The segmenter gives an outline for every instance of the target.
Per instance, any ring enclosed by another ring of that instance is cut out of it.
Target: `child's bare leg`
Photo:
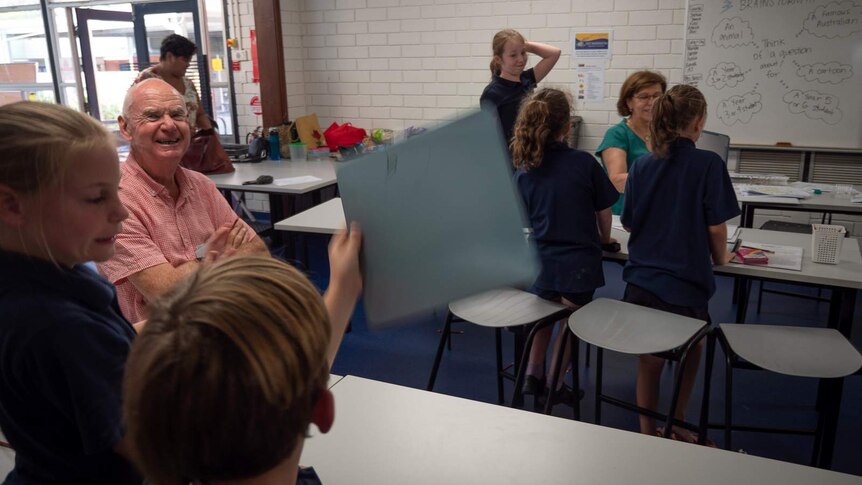
[[[551,362],[548,374],[552,375],[557,371],[555,367],[557,362],[562,341],[562,337],[567,329],[567,320],[560,320],[556,325],[558,330]],[[563,384],[567,367],[569,362],[572,349],[572,340],[569,338],[563,357],[563,365],[559,371],[556,389],[560,389]],[[575,311],[582,306],[573,303],[565,298],[562,298],[562,303]]]
[[[639,362],[636,389],[636,398],[638,406],[652,410],[657,410],[658,402],[661,373],[665,363],[665,359],[651,355],[640,355]],[[656,426],[655,419],[649,416],[641,415],[639,417],[641,433],[652,435],[656,435]]]
[[[544,366],[546,354],[553,328],[549,326],[535,333],[527,364],[526,375],[535,377],[541,379],[544,377]]]
[[[558,373],[556,386],[556,389],[560,389],[563,384],[571,353],[571,338],[567,343],[562,362],[563,364],[559,370],[556,369],[556,365],[558,360],[563,335],[566,330],[566,320],[561,320],[554,325],[557,329],[557,335],[555,339],[554,349],[552,355],[552,359],[548,371],[548,375],[554,375],[554,373]],[[547,384],[550,388],[550,379]]]
[[[694,346],[690,350],[683,373],[680,389],[680,394],[675,413],[675,417],[680,420],[683,420],[695,383],[700,363],[700,359],[705,342],[701,340]]]

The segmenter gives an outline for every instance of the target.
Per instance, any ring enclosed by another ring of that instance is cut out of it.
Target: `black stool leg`
[[[451,326],[453,315],[451,311],[447,311],[447,315],[436,354],[431,373],[426,390],[432,391],[435,384],[437,374],[441,360],[443,351],[444,348],[451,331]]]
[[[585,349],[586,347],[585,354],[585,368],[589,368],[590,364],[591,348],[589,344],[585,342]]]
[[[707,335],[707,347],[705,368],[704,375],[704,383],[703,396],[700,415],[698,443],[702,445],[706,443],[708,428],[711,381],[715,349],[715,341],[714,330]]]
[[[504,404],[503,370],[502,347],[502,330],[499,328],[495,328],[496,361],[496,376],[497,386],[498,404]]]
[[[764,294],[763,285],[764,287],[764,282],[762,281],[758,281],[759,285],[758,300],[756,312],[759,314],[761,313],[763,294]]]
[[[595,424],[601,424],[601,411],[602,389],[603,354],[603,348],[596,346],[596,379],[595,402]]]
[[[722,345],[726,360],[725,393],[724,437],[725,445],[725,450],[732,450],[732,373],[733,369],[732,364],[732,354],[727,345]]]
[[[577,393],[576,396],[579,396],[580,390],[580,379],[578,366],[579,360],[579,346],[580,342],[577,336],[571,331],[572,343],[572,354],[571,359],[573,388],[573,392]],[[580,421],[580,407],[581,403],[579,398],[573,407],[574,420]],[[588,343],[586,348],[589,348]]]

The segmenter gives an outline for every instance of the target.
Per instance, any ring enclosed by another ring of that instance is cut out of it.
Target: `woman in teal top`
[[[629,76],[622,85],[617,105],[618,113],[625,118],[608,130],[602,142],[595,152],[600,157],[611,181],[620,194],[619,199],[612,207],[613,214],[618,215],[622,212],[624,191],[629,170],[633,161],[651,151],[649,126],[652,116],[652,106],[655,100],[663,94],[667,87],[666,79],[659,73],[648,71],[638,71]]]

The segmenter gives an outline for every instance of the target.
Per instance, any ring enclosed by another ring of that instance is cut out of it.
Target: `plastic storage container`
[[[306,161],[306,145],[302,143],[297,142],[289,144],[290,150],[290,157],[291,161]]]
[[[326,160],[330,158],[330,150],[326,147],[322,147],[313,149],[307,151],[307,158],[310,160]]]
[[[836,264],[839,262],[843,241],[846,234],[846,230],[843,226],[837,225],[813,224],[812,241],[812,260],[817,263]]]

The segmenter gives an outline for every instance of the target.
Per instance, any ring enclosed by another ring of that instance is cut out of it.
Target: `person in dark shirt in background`
[[[517,118],[512,146],[516,185],[523,198],[542,265],[541,271],[530,291],[545,299],[561,303],[576,309],[592,300],[594,291],[604,285],[601,245],[615,242],[610,236],[612,218],[610,208],[617,199],[617,192],[597,161],[589,154],[568,147],[564,142],[570,129],[571,104],[567,94],[555,89],[541,89],[525,101]],[[545,393],[544,362],[553,327],[548,327],[536,333],[528,362],[525,382],[522,391],[526,394]],[[553,402],[575,403],[574,395],[566,392],[560,377],[551,396]],[[555,355],[551,362],[555,362],[564,326],[559,326]],[[553,375],[556,370],[552,366],[548,374]],[[558,374],[565,376],[564,368]]]
[[[677,85],[655,101],[650,129],[654,152],[635,160],[628,175],[621,221],[631,232],[628,245],[629,257],[622,276],[627,283],[624,301],[709,322],[708,301],[716,290],[712,266],[727,264],[734,256],[726,248],[726,221],[740,214],[738,202],[724,163],[716,153],[695,148],[695,143],[703,132],[706,116],[706,102],[701,92],[692,86]],[[660,379],[665,359],[652,355],[641,355],[637,379],[637,405],[652,410],[657,409]],[[683,375],[676,418],[682,420],[695,382],[703,344],[702,340],[691,350]],[[657,430],[654,417],[640,415],[641,433],[655,435],[658,431],[684,441],[696,442],[696,438],[685,429]]]
[[[550,45],[534,42],[529,42],[518,32],[512,29],[505,29],[495,34],[492,43],[493,57],[490,64],[492,78],[480,97],[480,107],[493,112],[498,116],[507,146],[511,143],[515,123],[522,100],[533,91],[537,84],[549,74],[561,55],[560,49]],[[538,55],[541,59],[534,68],[526,69],[528,54]]]

